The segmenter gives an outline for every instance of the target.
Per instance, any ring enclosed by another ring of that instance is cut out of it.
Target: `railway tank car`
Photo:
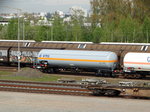
[[[65,68],[82,69],[91,70],[95,72],[96,72],[97,75],[107,74],[108,75],[112,75],[113,70],[117,67],[118,59],[117,55],[113,52],[109,51],[90,51],[72,50],[57,50],[43,49],[39,52],[38,57],[38,63],[41,64],[45,64],[43,69],[46,70],[54,69],[59,68]]]
[[[137,78],[137,74],[138,75],[141,77],[145,77],[145,75],[149,75],[150,73],[150,53],[142,53],[130,52],[126,54],[123,61],[124,67],[124,69],[123,67],[125,73],[131,74],[135,74]]]

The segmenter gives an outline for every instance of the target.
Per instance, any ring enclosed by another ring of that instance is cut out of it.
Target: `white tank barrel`
[[[150,53],[127,53],[124,58],[123,62],[124,66],[124,69],[132,69],[136,71],[150,71]]]
[[[110,69],[112,70],[116,68],[117,64],[118,61],[117,56],[114,52],[106,51],[90,51],[72,50],[56,50],[44,49],[40,51],[38,55],[38,61],[47,61],[49,65],[49,66],[56,67],[71,67],[86,68],[101,69],[99,68]]]

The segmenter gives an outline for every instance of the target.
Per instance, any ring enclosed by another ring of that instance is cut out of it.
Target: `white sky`
[[[17,8],[19,8],[25,11],[30,12],[53,12],[57,10],[61,10],[65,12],[68,12],[70,7],[75,6],[79,6],[84,8],[85,9],[89,10],[90,8],[90,0],[0,0],[0,12],[11,11],[12,11],[12,10],[1,7],[3,6],[7,6]]]

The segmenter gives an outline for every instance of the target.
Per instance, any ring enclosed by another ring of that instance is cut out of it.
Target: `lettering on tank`
[[[150,56],[148,57],[147,58],[147,62],[150,62]]]
[[[51,56],[48,54],[39,54],[39,57],[48,58]]]

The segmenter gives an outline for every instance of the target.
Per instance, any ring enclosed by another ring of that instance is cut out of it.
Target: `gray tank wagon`
[[[43,64],[44,70],[42,67],[42,70],[46,71],[50,71],[58,69],[71,68],[75,70],[84,69],[93,71],[97,73],[97,75],[105,74],[110,75],[112,75],[112,73],[117,66],[118,61],[118,57],[114,52],[108,51],[89,51],[71,50],[57,50],[43,49],[39,52],[38,57],[38,63]]]

